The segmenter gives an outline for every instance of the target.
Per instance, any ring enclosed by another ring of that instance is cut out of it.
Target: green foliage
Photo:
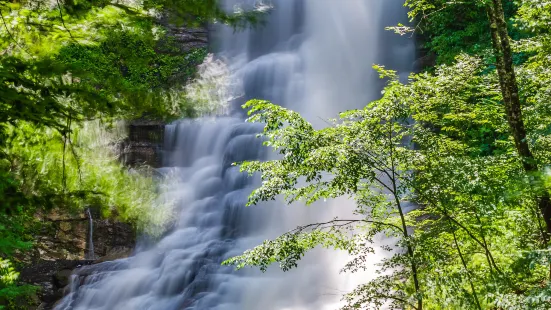
[[[15,271],[10,261],[0,258],[0,309],[6,309],[5,306],[9,306],[10,309],[22,298],[28,297],[35,293],[38,288],[29,285],[17,286],[17,280],[20,274]]]
[[[1,98],[0,105],[0,127],[9,124],[14,124],[19,120],[31,122],[60,130],[66,130],[65,119],[69,117],[78,118],[88,114],[90,110],[98,111],[101,104],[106,111],[110,108],[109,101],[100,94],[83,85],[71,83],[68,69],[52,64],[49,60],[41,61],[26,61],[13,57],[4,57],[0,66],[0,94]],[[78,102],[83,104],[77,106],[69,103]]]
[[[370,103],[363,109],[344,113],[327,128],[316,130],[298,114],[265,101],[252,100],[245,107],[250,108],[250,121],[266,123],[262,137],[280,156],[276,160],[239,163],[242,169],[250,173],[260,173],[263,183],[249,198],[250,205],[283,196],[287,202],[302,201],[308,204],[319,200],[347,196],[357,201],[356,220],[336,219],[327,223],[314,223],[270,241],[225,262],[241,268],[247,265],[259,267],[263,270],[276,261],[284,271],[296,267],[304,253],[317,246],[348,250],[354,257],[343,269],[351,272],[365,267],[373,250],[373,236],[382,233],[397,239],[395,247],[405,249],[384,259],[380,266],[381,275],[345,295],[346,309],[378,309],[384,305],[397,309],[547,309],[549,300],[549,248],[545,243],[543,222],[534,197],[534,191],[549,190],[547,173],[542,176],[545,184],[534,184],[533,177],[526,175],[509,132],[496,74],[488,69],[484,59],[461,54],[453,64],[437,66],[432,73],[412,74],[407,84],[399,82],[396,73],[376,66],[382,78],[390,79],[381,99]],[[550,116],[547,101],[551,79],[541,64],[548,54],[545,49],[532,49],[537,52],[517,69],[524,103],[525,123],[540,168],[551,164],[549,130]],[[406,212],[405,205],[417,205],[414,211]]]
[[[242,256],[231,258],[224,262],[225,265],[235,265],[239,270],[247,266],[257,266],[261,271],[265,272],[272,263],[279,262],[282,270],[287,271],[298,266],[298,262],[306,252],[320,245],[324,247],[349,251],[350,253],[355,254],[357,250],[357,240],[346,236],[344,232],[328,224],[324,225],[313,225],[316,227],[301,227],[289,233],[283,235],[274,240],[267,240],[263,244],[245,252]]]
[[[236,13],[223,11],[218,1],[198,1],[194,0],[178,1],[146,1],[140,5],[131,2],[113,3],[101,0],[95,1],[84,1],[66,0],[52,4],[47,1],[0,1],[1,26],[0,30],[2,57],[0,69],[0,103],[3,107],[0,116],[0,125],[18,120],[30,121],[65,131],[68,117],[74,122],[103,116],[130,118],[148,117],[153,118],[172,118],[197,114],[190,102],[178,97],[176,103],[169,92],[184,85],[195,73],[195,68],[205,57],[206,51],[202,49],[192,50],[184,54],[172,39],[161,39],[167,33],[158,16],[196,26],[212,21],[231,24],[237,27],[257,21],[264,12],[259,9],[244,10]]]
[[[130,171],[119,162],[116,156],[118,144],[124,136],[117,132],[117,127],[110,130],[104,129],[105,125],[98,122],[88,122],[78,126],[73,126],[71,134],[65,137],[54,130],[22,123],[17,127],[10,128],[10,137],[3,151],[11,173],[18,182],[18,190],[31,200],[31,206],[48,209],[55,207],[76,211],[89,207],[100,208],[104,217],[113,214],[121,219],[135,224],[140,229],[154,233],[169,219],[171,207],[170,202],[159,202],[156,182],[146,174]]]
[[[201,63],[206,54],[206,50],[192,50],[183,54],[174,40],[161,39],[167,31],[156,16],[162,15],[173,21],[177,20],[187,25],[198,26],[211,21],[223,22],[239,27],[258,20],[263,12],[254,8],[235,13],[225,12],[217,1],[198,1],[194,0],[178,1],[146,1],[141,5],[123,2],[118,4],[105,1],[68,1],[58,1],[53,7],[48,1],[26,1],[20,2],[0,1],[1,24],[0,30],[2,57],[2,64],[0,68],[0,104],[5,106],[0,117],[0,123],[19,119],[34,121],[41,125],[64,127],[67,117],[77,120],[95,118],[101,115],[105,116],[135,118],[143,117],[158,118],[171,118],[196,115],[191,104],[179,98],[180,102],[172,102],[168,90],[183,86],[195,73],[195,66]]]
[[[161,42],[155,40],[152,34],[135,33],[122,31],[113,33],[98,46],[85,46],[77,44],[71,44],[61,49],[56,59],[62,63],[86,74],[80,76],[80,83],[84,83],[107,94],[118,94],[115,96],[125,98],[119,104],[118,115],[128,118],[139,118],[168,119],[194,115],[192,104],[185,100],[178,100],[176,109],[161,95],[172,88],[180,86],[188,81],[195,75],[197,66],[202,62],[206,55],[206,49],[194,49],[185,54],[179,54],[175,47],[177,43],[165,40]]]
[[[9,215],[4,213],[0,215],[0,252],[6,255],[11,255],[18,250],[26,250],[30,249],[33,243],[33,238],[31,234],[32,230],[32,224],[34,221],[32,211],[35,207],[23,203],[19,203],[15,212],[10,210]]]
[[[409,9],[409,17],[415,25],[411,30],[416,33],[426,49],[436,53],[438,62],[448,64],[454,62],[455,57],[462,53],[477,54],[484,53],[491,45],[491,40],[488,20],[484,6],[486,0],[451,1],[443,0],[406,0],[405,4]],[[517,9],[516,1],[505,0],[504,3],[507,16],[514,16]],[[523,33],[515,27],[512,33],[514,37],[522,37]]]
[[[69,103],[77,110],[72,113],[73,118],[94,118],[102,115],[123,118],[143,118],[169,119],[185,116],[195,116],[191,102],[184,100],[173,101],[165,94],[168,90],[182,87],[194,76],[196,66],[201,63],[206,54],[205,49],[196,49],[183,53],[174,39],[163,39],[167,30],[142,11],[136,9],[130,13],[119,7],[108,6],[96,8],[74,15],[65,15],[61,26],[59,13],[46,10],[31,10],[23,6],[4,18],[6,24],[0,33],[5,39],[5,50],[11,50],[20,63],[28,63],[27,56],[48,60],[43,70],[34,74],[35,78],[27,82],[27,88],[40,87],[45,88],[55,95],[54,91],[63,86],[57,93],[68,94],[86,90],[98,98],[69,98]],[[58,77],[65,77],[56,83],[61,85],[52,89],[51,80]],[[28,27],[28,23],[39,23],[40,27]],[[15,72],[15,77],[24,72],[20,70]],[[77,109],[85,105],[87,109]]]

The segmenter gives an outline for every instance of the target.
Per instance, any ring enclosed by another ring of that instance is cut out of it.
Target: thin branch
[[[395,195],[395,193],[392,188],[391,188],[378,178],[376,178],[378,177],[374,178],[374,180],[388,190],[391,194]]]
[[[68,141],[70,149],[76,164],[78,173],[79,175],[79,182],[82,183],[82,171],[80,163],[80,157],[76,151],[75,147],[70,138],[70,136],[68,140]]]
[[[341,227],[361,222],[391,227],[400,231],[402,231],[402,228],[396,225],[389,223],[364,219],[348,220],[342,220],[337,219],[329,221],[318,223],[314,223],[298,227],[284,234],[285,235],[293,234],[301,232],[307,229],[315,230],[320,228]],[[337,223],[339,225],[332,225]],[[323,226],[330,226],[328,227],[321,227]]]
[[[120,9],[124,11],[128,14],[130,15],[139,16],[143,18],[147,18],[149,16],[140,14],[139,12],[134,10],[130,7],[119,3],[109,3],[109,5]]]
[[[455,231],[452,231],[453,236],[455,245],[457,250],[463,266],[467,275],[473,295],[476,305],[479,310],[482,310],[481,306],[479,302],[475,287],[472,281],[471,274],[468,268],[462,252],[458,243]]]
[[[423,195],[420,193],[418,193],[420,198],[425,201],[431,204],[447,218],[455,224],[462,229],[477,243],[482,247],[489,257],[492,265],[496,270],[499,274],[503,275],[503,273],[497,265],[488,247],[482,242],[466,227],[450,215],[445,208],[439,207],[439,204],[435,201],[434,197]]]
[[[67,119],[67,126],[64,132],[63,133],[63,143],[62,164],[62,181],[63,191],[65,194],[66,190],[66,151],[68,136],[70,133],[71,122],[71,118],[69,116]]]
[[[441,210],[445,216],[455,224],[465,231],[470,237],[484,249],[489,256],[492,264],[498,273],[503,274],[503,273],[497,265],[490,251],[485,245],[484,243],[474,236],[470,230],[455,219],[452,217],[446,212]]]
[[[391,167],[390,172],[392,175],[391,180],[393,192],[394,200],[395,198],[396,208],[398,209],[403,231],[404,241],[405,241],[408,254],[411,260],[411,268],[414,285],[416,294],[418,294],[417,299],[417,307],[419,310],[423,309],[423,302],[420,285],[418,277],[418,272],[417,265],[415,261],[415,255],[413,247],[409,239],[410,236],[407,230],[407,224],[405,219],[405,215],[399,198],[397,194],[396,169],[394,154],[393,131],[392,124],[393,126],[393,121],[389,121],[389,130],[388,134],[389,150],[390,159]]]
[[[60,4],[59,0],[56,0],[60,16],[61,21],[64,28],[65,28],[69,35],[72,40],[76,41],[68,27],[66,26],[63,15],[62,10],[61,4]]]
[[[414,28],[410,37],[411,39],[415,33],[416,29],[419,29],[422,34],[424,32],[420,26],[421,23],[425,20],[431,15],[435,14],[447,8],[447,6],[443,6],[443,7],[437,10],[427,14],[426,15],[423,11],[423,14],[419,21]]]
[[[476,208],[475,204],[472,205],[473,208],[473,212],[478,223],[480,227],[480,232],[482,240],[485,246],[485,248],[488,248],[489,250],[489,246],[486,240],[483,226],[480,217]],[[485,253],[485,256],[487,260],[490,267],[490,270],[492,270],[492,265],[490,261],[490,256],[489,258],[488,253]],[[472,196],[471,199],[472,201]]]
[[[376,297],[386,299],[390,299],[395,300],[401,302],[405,305],[412,307],[412,309],[417,310],[419,309],[414,305],[412,304],[408,301],[399,297],[397,297],[390,295],[385,295],[377,294]]]
[[[5,29],[11,39],[15,44],[18,47],[23,51],[28,54],[29,54],[29,52],[19,44],[15,38],[12,33],[9,29],[6,21],[0,8],[0,18],[1,18]]]
[[[372,165],[373,168],[386,174],[389,178],[390,179],[392,179],[392,177],[387,171],[389,167],[385,167],[385,166],[384,162],[380,161],[377,159],[376,159],[375,155],[371,154],[370,153],[369,151],[365,151],[361,153],[358,151],[357,150],[357,154],[361,156],[362,155],[367,155],[372,162],[381,166],[382,168]]]

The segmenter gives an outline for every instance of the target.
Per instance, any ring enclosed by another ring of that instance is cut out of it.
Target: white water
[[[273,0],[274,9],[265,27],[236,33],[229,29],[217,29],[213,34],[219,49],[218,56],[226,61],[239,87],[232,92],[244,94],[229,105],[231,117],[178,122],[166,127],[163,173],[179,175],[179,181],[164,195],[179,202],[177,227],[157,244],[128,259],[80,268],[72,283],[71,292],[56,309],[156,309],[303,310],[336,309],[340,302],[340,295],[373,276],[373,268],[366,273],[354,275],[339,275],[339,271],[349,258],[343,253],[317,250],[307,255],[298,269],[284,274],[275,266],[265,274],[252,270],[234,272],[231,268],[219,266],[222,260],[299,225],[351,215],[354,206],[351,201],[340,199],[307,207],[300,205],[286,206],[278,202],[245,208],[245,201],[254,183],[231,166],[231,162],[268,156],[255,135],[261,127],[244,123],[239,105],[249,98],[267,99],[300,112],[317,126],[324,126],[324,119],[336,116],[339,111],[362,107],[370,100],[378,97],[381,85],[371,67],[376,62],[404,72],[410,71],[413,55],[412,42],[389,33],[384,34],[383,28],[404,20],[405,13],[399,0]],[[231,8],[239,1],[227,0],[226,7]]]
[[[93,236],[93,220],[91,212],[89,208],[86,210],[89,221],[89,229],[88,252],[86,256],[86,259],[91,260],[97,259],[94,251]]]

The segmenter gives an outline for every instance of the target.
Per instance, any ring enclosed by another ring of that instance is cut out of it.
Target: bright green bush
[[[0,309],[11,309],[18,308],[16,304],[21,298],[29,296],[35,293],[38,287],[27,285],[17,285],[17,280],[19,276],[19,273],[15,271],[14,267],[9,260],[0,258]]]
[[[47,128],[37,128],[30,124],[20,124],[19,128],[10,127],[10,138],[4,151],[6,158],[12,167],[11,173],[19,185],[19,190],[28,197],[35,198],[36,208],[57,207],[75,211],[90,207],[100,208],[104,217],[114,215],[124,221],[133,223],[141,230],[152,232],[163,226],[170,216],[170,202],[162,202],[158,200],[157,181],[146,171],[140,172],[139,168],[133,171],[123,165],[117,158],[117,147],[124,137],[124,132],[120,126],[114,126],[110,129],[106,129],[106,124],[96,121],[73,127],[73,132],[64,137],[58,132]]]

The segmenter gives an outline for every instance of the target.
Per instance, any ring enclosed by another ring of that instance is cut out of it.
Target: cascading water
[[[91,212],[89,208],[86,210],[89,221],[89,229],[88,248],[88,252],[86,256],[86,259],[91,260],[97,259],[94,251],[93,236],[93,220]]]
[[[234,272],[232,268],[219,266],[222,260],[300,225],[350,215],[354,207],[351,201],[340,199],[316,204],[308,208],[300,205],[286,207],[277,202],[245,208],[246,198],[254,186],[254,181],[242,174],[231,162],[263,158],[265,150],[255,136],[262,126],[244,123],[239,105],[249,98],[267,99],[300,112],[317,126],[324,126],[324,119],[336,116],[338,112],[363,106],[370,100],[376,98],[381,85],[371,67],[375,62],[403,72],[409,72],[413,61],[412,41],[384,32],[383,28],[404,20],[405,13],[400,0],[291,0],[274,2],[266,26],[240,32],[220,27],[212,33],[219,44],[218,56],[226,61],[239,87],[234,93],[241,93],[242,97],[233,101],[232,117],[180,121],[166,127],[165,136],[163,173],[178,176],[178,181],[164,194],[178,202],[179,219],[173,231],[152,247],[139,251],[131,258],[81,268],[74,274],[69,293],[55,309],[157,309],[298,310],[336,309],[343,293],[369,278],[369,273],[358,276],[339,275],[339,270],[349,258],[343,253],[316,250],[305,257],[297,270],[285,273],[274,268],[265,274],[252,270]],[[229,10],[242,1],[228,0],[224,3]]]

